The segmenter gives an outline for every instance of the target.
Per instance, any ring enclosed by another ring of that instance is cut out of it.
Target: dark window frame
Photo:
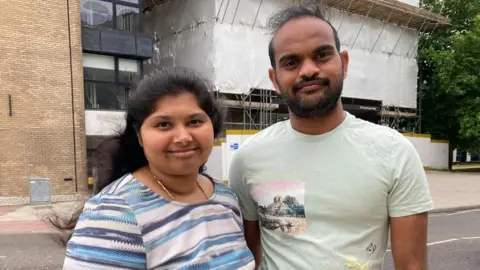
[[[120,59],[134,60],[138,62],[139,70],[139,74],[138,79],[142,79],[144,70],[143,61],[138,59],[109,55],[105,55],[114,58],[114,81],[106,81],[86,79],[84,77],[84,83],[96,83],[115,86],[113,87],[118,90],[120,87],[124,87],[125,91],[124,101],[129,97],[130,91],[133,91],[136,86],[135,84],[139,81],[128,83],[129,82],[124,82],[120,80],[119,69],[119,65]],[[87,102],[85,102],[85,110],[92,110],[115,111],[124,111],[124,109],[116,109],[94,108],[87,108]],[[85,92],[85,86],[84,89]],[[101,55],[103,54],[98,54]]]
[[[96,1],[111,3],[112,5],[112,16],[113,14],[112,22],[112,28],[103,28],[104,29],[113,29],[121,31],[134,32],[140,32],[142,28],[142,22],[143,20],[142,15],[143,1],[141,0],[137,1],[140,3],[132,3],[124,1],[118,0],[98,0]],[[126,6],[136,8],[138,8],[139,13],[138,30],[131,30],[119,29],[117,26],[117,5]],[[96,28],[103,29],[101,28],[103,27],[85,26],[86,27]]]

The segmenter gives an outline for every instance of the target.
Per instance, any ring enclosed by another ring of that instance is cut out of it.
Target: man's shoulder
[[[362,139],[374,141],[381,144],[388,145],[392,144],[392,140],[399,140],[403,141],[405,139],[403,135],[398,131],[390,127],[374,123],[357,118],[355,118],[349,128],[350,129],[350,133],[354,135],[360,140]]]
[[[393,134],[397,132],[398,133],[396,130],[391,128],[387,126],[378,124],[358,118],[354,118],[351,125],[350,124],[350,129],[351,129],[358,132],[364,136],[372,136],[385,135],[389,135],[393,136]]]
[[[349,128],[348,136],[355,141],[357,146],[362,147],[369,146],[376,154],[377,152],[379,158],[390,158],[396,152],[412,151],[414,147],[412,143],[405,135],[390,127],[373,123],[360,119],[355,118]]]
[[[267,148],[274,144],[282,140],[288,136],[288,132],[287,127],[288,121],[284,121],[278,122],[256,133],[245,140],[242,144],[239,150],[246,151],[253,149],[257,151],[261,148]]]

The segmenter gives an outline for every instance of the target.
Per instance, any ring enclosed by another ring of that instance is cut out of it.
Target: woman
[[[206,162],[212,150],[215,137],[220,134],[222,127],[222,114],[214,100],[206,81],[195,75],[191,70],[176,68],[156,71],[145,77],[127,102],[126,127],[120,135],[107,143],[99,160],[108,164],[101,165],[103,172],[97,181],[95,189],[98,193],[86,203],[71,238],[68,242],[64,269],[254,269],[254,261],[243,237],[243,225],[237,199],[229,188],[202,173]]]

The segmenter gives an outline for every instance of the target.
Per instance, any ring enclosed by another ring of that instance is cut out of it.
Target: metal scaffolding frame
[[[403,109],[398,106],[388,105],[383,105],[380,112],[380,125],[384,125],[402,132],[416,133],[420,133],[420,117],[418,114],[418,110],[414,109]]]
[[[231,99],[226,99],[221,95],[225,95],[217,90],[217,98],[220,102],[227,110],[227,117],[228,121],[225,122],[227,128],[236,129],[261,130],[276,122],[273,116],[273,111],[280,106],[272,101],[277,96],[274,91],[266,89],[260,89],[252,88],[248,94],[239,94],[233,95]]]

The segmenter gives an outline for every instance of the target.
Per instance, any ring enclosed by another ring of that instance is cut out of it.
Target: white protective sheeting
[[[215,59],[215,74],[214,83],[219,91],[228,93],[245,94],[249,93],[251,88],[266,89],[274,89],[268,75],[268,70],[270,66],[267,47],[269,38],[261,29],[238,25],[217,24],[214,29]]]
[[[250,92],[251,88],[274,89],[267,75],[270,64],[268,54],[268,45],[271,35],[265,30],[268,17],[291,1],[284,0],[187,0],[185,1],[171,1],[164,5],[157,7],[144,18],[146,31],[157,38],[154,48],[154,57],[148,62],[162,66],[189,66],[201,72],[214,82],[217,90],[225,93],[246,94]],[[419,36],[416,31],[353,14],[349,14],[335,9],[329,9],[329,17],[333,26],[338,29],[342,47],[349,51],[351,58],[348,78],[345,83],[344,97],[380,100],[386,105],[416,108],[416,84],[418,68],[414,57]]]
[[[154,37],[154,57],[146,62],[148,64],[154,64],[158,67],[180,66],[184,66],[193,68],[200,72],[209,79],[213,80],[214,75],[213,64],[214,59],[213,36],[213,31],[215,12],[215,0],[190,0],[182,1],[174,0],[155,8],[148,14],[144,18],[144,31]]]
[[[421,1],[417,0],[398,0],[401,2],[414,6],[419,7],[419,2]]]
[[[416,108],[417,103],[417,76],[418,68],[416,60],[394,55],[388,56],[387,54],[373,53],[364,50],[354,49],[349,51],[350,61],[348,74],[344,84],[343,96],[348,97],[359,98],[383,101],[383,105],[404,107],[407,108]]]

